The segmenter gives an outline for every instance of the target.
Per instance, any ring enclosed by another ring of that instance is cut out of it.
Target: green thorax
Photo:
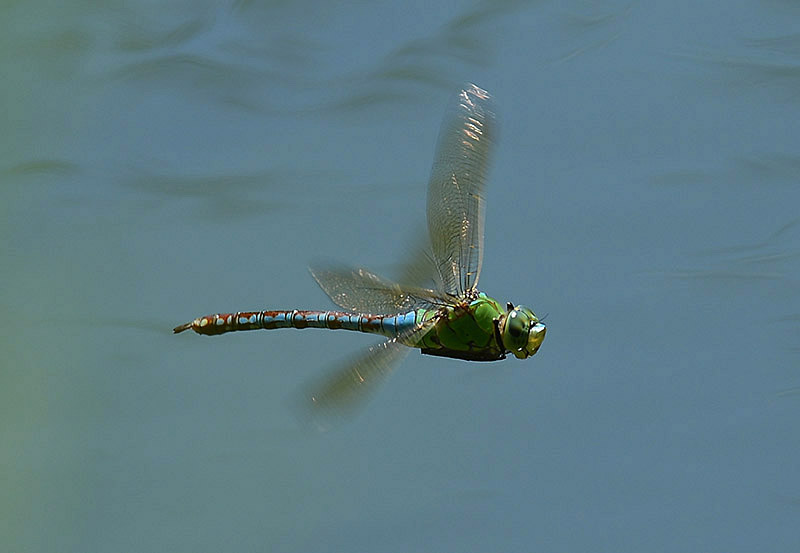
[[[440,318],[432,329],[417,342],[416,347],[423,349],[421,353],[459,358],[468,360],[485,361],[499,360],[505,358],[505,349],[502,345],[497,325],[506,312],[496,300],[487,296],[483,293],[479,293],[478,297],[464,308],[447,308],[447,317]],[[420,310],[425,320],[437,316],[441,311]]]

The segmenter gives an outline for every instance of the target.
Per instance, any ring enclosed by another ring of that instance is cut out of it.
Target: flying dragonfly
[[[435,286],[431,288],[402,285],[381,277],[364,268],[311,267],[311,274],[330,299],[344,311],[272,310],[214,314],[200,317],[174,328],[176,334],[190,329],[202,335],[217,335],[234,331],[287,328],[312,328],[341,329],[382,335],[387,338],[341,368],[319,389],[309,395],[314,407],[339,408],[351,402],[389,373],[392,367],[412,348],[419,348],[422,353],[473,361],[492,361],[504,359],[509,352],[521,360],[532,356],[540,349],[547,328],[530,308],[509,303],[505,306],[477,289],[483,261],[486,180],[491,147],[494,120],[490,95],[484,90],[470,83],[460,91],[445,117],[440,134],[427,194],[427,221]]]

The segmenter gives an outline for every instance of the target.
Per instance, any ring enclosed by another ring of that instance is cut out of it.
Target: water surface
[[[0,545],[7,551],[756,551],[793,551],[800,536],[800,433],[800,190],[800,41],[797,6],[789,2],[727,3],[458,2],[422,12],[407,3],[227,2],[11,3],[0,9],[3,127],[0,145],[0,318],[3,494],[0,503]],[[170,333],[173,325],[221,310],[331,306],[305,269],[320,258],[367,265],[380,273],[397,271],[424,217],[425,189],[441,117],[451,95],[468,80],[494,94],[500,127],[488,196],[486,254],[481,288],[497,298],[530,305],[547,316],[548,339],[533,359],[479,365],[412,354],[358,418],[324,435],[300,425],[291,406],[298,387],[372,342],[370,336],[316,332],[247,333],[210,339]]]

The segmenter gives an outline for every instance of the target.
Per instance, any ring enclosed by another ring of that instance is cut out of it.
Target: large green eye
[[[504,331],[504,338],[505,346],[512,351],[521,349],[526,345],[528,336],[529,319],[525,313],[513,308],[507,315]]]
[[[525,324],[521,317],[517,316],[510,318],[509,324],[509,333],[512,337],[516,339],[523,335],[525,331]],[[516,315],[515,311],[512,315]]]
[[[522,359],[532,356],[537,352],[544,338],[546,329],[532,310],[522,306],[514,306],[509,304],[502,330],[502,340],[506,350],[513,353],[515,357]]]

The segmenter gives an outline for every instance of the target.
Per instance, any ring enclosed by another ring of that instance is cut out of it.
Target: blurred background
[[[795,551],[800,539],[800,62],[800,5],[791,1],[731,2],[452,1],[439,3],[282,1],[88,2],[5,1],[0,6],[0,405],[0,550],[17,552],[156,551],[455,551]],[[172,333],[172,327],[198,316],[228,310],[332,307],[306,270],[318,258],[365,265],[388,276],[400,271],[425,220],[426,187],[441,118],[452,96],[468,80],[494,94],[499,133],[490,178],[482,291],[547,313],[548,336],[535,358],[480,364],[411,354],[357,417],[324,434],[305,427],[295,414],[296,390],[376,341],[372,336],[317,331],[251,332],[212,338]]]

